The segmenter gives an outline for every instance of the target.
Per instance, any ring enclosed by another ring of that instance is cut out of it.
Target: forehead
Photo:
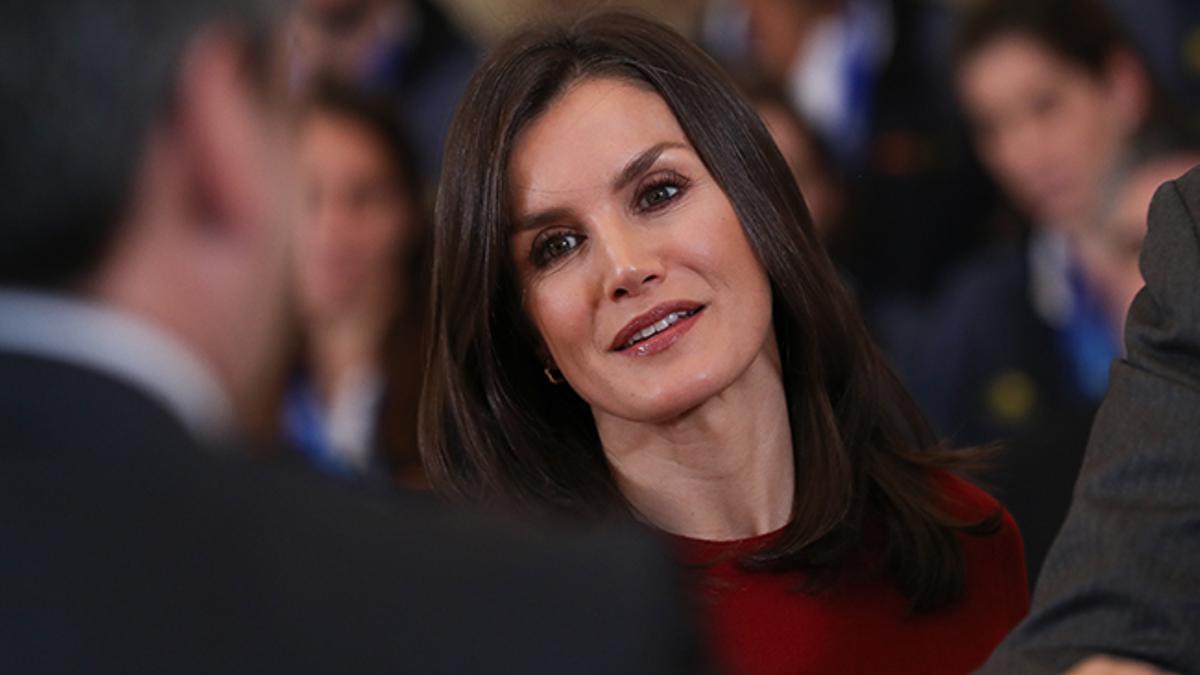
[[[606,186],[635,155],[658,143],[671,142],[691,145],[671,110],[657,93],[626,81],[608,78],[592,78],[572,84],[518,135],[509,164],[509,180],[517,208],[536,208],[536,203],[559,196]]]
[[[991,97],[1004,96],[1004,92],[1038,83],[1051,82],[1064,75],[1075,73],[1075,68],[1033,37],[1022,33],[1009,33],[995,38],[981,47],[965,61],[960,69],[959,78],[961,85],[968,96]]]
[[[325,168],[338,167],[347,164],[368,166],[372,168],[390,169],[390,159],[382,139],[362,121],[336,111],[314,109],[304,118],[299,126],[300,152],[301,159],[308,163]]]

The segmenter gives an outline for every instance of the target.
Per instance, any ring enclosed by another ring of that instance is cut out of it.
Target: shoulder
[[[1174,182],[1181,192],[1191,197],[1191,203],[1194,204],[1200,203],[1200,166],[1196,166]]]
[[[983,250],[970,258],[952,272],[945,287],[951,290],[952,296],[966,294],[1000,294],[1009,292],[1012,287],[1024,285],[1028,266],[1026,246],[1023,241],[997,244]]]
[[[985,328],[1000,323],[1012,323],[1015,317],[1021,315],[1027,303],[1028,263],[1024,245],[1014,242],[994,246],[978,253],[949,274],[926,313],[925,320],[934,327],[926,333],[929,340],[940,345],[939,351],[959,342],[967,335],[974,335],[976,340],[994,340],[995,330]]]
[[[1010,628],[1028,612],[1029,604],[1028,582],[1023,540],[1015,520],[1000,502],[980,488],[952,473],[941,471],[933,476],[950,516],[968,525],[991,521],[996,525],[981,532],[963,531],[959,535],[968,572],[968,586],[985,587],[996,593],[996,606],[1005,608],[1004,616]]]
[[[266,580],[258,586],[273,604],[313,616],[365,616],[383,629],[370,640],[385,637],[387,662],[444,666],[446,672],[472,672],[484,652],[504,672],[558,672],[568,657],[590,665],[582,672],[674,672],[692,653],[675,581],[676,568],[658,543],[640,530],[616,527],[578,532],[453,511],[437,503],[396,502],[390,498],[341,494],[332,486],[259,478],[255,483],[269,485],[275,494],[271,504],[255,506],[232,545],[254,554],[251,562],[289,560],[291,569],[283,583],[272,583],[269,569],[257,570]],[[312,590],[311,578],[323,580]],[[463,640],[474,646],[463,651]]]
[[[1149,227],[1142,255],[1142,273],[1147,276],[1148,285],[1163,275],[1157,268],[1182,259],[1191,262],[1190,258],[1196,254],[1198,230],[1200,226],[1200,167],[1196,167],[1178,179],[1162,184],[1155,193],[1149,208]]]
[[[1130,308],[1126,334],[1130,363],[1177,380],[1180,371],[1200,380],[1200,370],[1188,360],[1176,357],[1200,349],[1200,276],[1196,271],[1200,261],[1200,166],[1178,179],[1161,185],[1150,204],[1148,229],[1139,264],[1146,285]]]
[[[968,525],[983,523],[995,525],[978,532],[964,531],[960,538],[969,556],[973,550],[985,550],[988,557],[999,565],[997,572],[1007,577],[1014,590],[1027,595],[1027,584],[1024,546],[1020,531],[1014,518],[1000,502],[979,487],[952,473],[943,471],[935,473],[934,478],[950,516]]]
[[[932,480],[938,495],[942,500],[950,515],[956,519],[972,522],[995,516],[1000,513],[1007,514],[998,500],[979,487],[950,471],[940,470],[932,473]]]

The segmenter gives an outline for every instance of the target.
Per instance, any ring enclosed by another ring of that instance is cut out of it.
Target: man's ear
[[[266,172],[261,104],[255,100],[245,69],[245,45],[233,31],[211,28],[194,38],[186,49],[177,87],[174,129],[187,175],[189,220],[212,235],[235,235],[261,221]]]
[[[1132,134],[1144,124],[1150,112],[1152,89],[1150,77],[1145,67],[1136,55],[1127,49],[1118,49],[1109,56],[1106,66],[1106,80],[1111,104],[1125,130]]]

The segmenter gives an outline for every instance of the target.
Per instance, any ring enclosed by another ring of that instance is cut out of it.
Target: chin
[[[667,386],[663,386],[651,391],[643,390],[631,393],[616,414],[632,421],[643,423],[666,423],[680,418],[704,404],[725,389],[725,385],[706,373],[681,380],[677,380]]]

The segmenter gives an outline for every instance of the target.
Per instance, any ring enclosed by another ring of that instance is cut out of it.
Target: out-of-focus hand
[[[1063,675],[1173,675],[1167,672],[1143,663],[1105,656],[1096,656],[1081,662]]]

